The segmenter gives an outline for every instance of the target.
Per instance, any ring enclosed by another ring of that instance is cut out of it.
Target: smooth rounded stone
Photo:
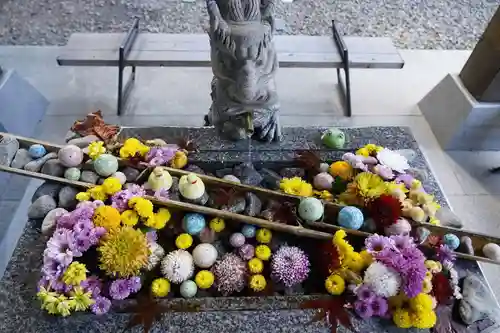
[[[122,172],[118,171],[111,175],[111,177],[117,178],[120,182],[121,185],[124,185],[127,181],[125,174]]]
[[[281,169],[279,173],[282,177],[287,178],[299,177],[301,178],[305,176],[305,170],[301,168],[291,167],[287,168],[285,168]]]
[[[77,204],[76,196],[80,191],[77,189],[70,186],[64,186],[60,191],[58,197],[59,207],[67,209],[71,209],[75,207]]]
[[[252,163],[243,163],[239,165],[238,165],[233,168],[233,172],[234,176],[238,177],[242,184],[248,185],[255,186],[259,185],[263,179],[259,172],[256,171]]]
[[[452,211],[447,207],[441,207],[436,213],[436,218],[441,221],[441,225],[455,228],[459,228],[459,229],[463,227],[463,223],[461,219]]]
[[[245,193],[246,206],[244,212],[245,215],[250,216],[256,216],[261,212],[262,206],[262,202],[258,197],[258,196],[251,192],[246,192],[248,193]]]
[[[51,159],[46,162],[43,166],[41,170],[41,173],[46,174],[57,177],[61,177],[63,176],[65,172],[65,168],[60,162],[58,159]]]
[[[97,184],[97,183],[99,179],[99,175],[98,175],[94,172],[89,170],[85,170],[81,172],[80,181],[89,183],[93,184]]]
[[[315,189],[320,190],[331,190],[332,188],[332,183],[334,182],[334,178],[329,173],[325,172],[316,175],[313,180],[313,185]]]
[[[10,166],[16,154],[19,149],[19,142],[14,137],[6,135],[7,136],[3,136],[0,140],[0,165],[6,166]]]
[[[46,195],[50,196],[56,200],[58,197],[59,192],[63,186],[59,184],[50,182],[44,182],[41,186],[37,188],[37,189],[33,195],[31,201],[32,203],[42,196]]]
[[[43,145],[39,144],[34,144],[30,146],[28,151],[31,157],[34,159],[40,158],[44,156],[47,152],[46,148]]]
[[[65,167],[75,167],[81,164],[83,160],[84,155],[82,150],[80,147],[73,145],[69,144],[61,148],[58,152],[58,158],[61,164]]]
[[[223,168],[225,169],[220,169],[215,171],[215,173],[218,178],[222,178],[226,175],[232,174],[233,173],[233,169],[231,168]]]
[[[28,217],[31,219],[43,219],[49,212],[57,207],[56,200],[55,202],[54,198],[48,195],[43,195],[33,202],[28,209]]]
[[[140,171],[134,168],[130,167],[126,167],[121,171],[125,174],[127,182],[129,183],[133,183],[139,175],[140,173]]]
[[[262,185],[270,189],[276,190],[280,188],[280,183],[282,178],[279,174],[272,170],[267,168],[264,168],[259,171],[261,175],[263,178]]]
[[[67,144],[70,140],[77,138],[81,137],[80,136],[79,134],[74,132],[70,130],[65,134],[65,136],[64,140]]]
[[[426,171],[426,170],[418,168],[411,168],[407,170],[406,169],[406,173],[411,175],[412,176],[416,179],[422,182],[422,183],[426,183],[428,180],[428,174]]]
[[[415,238],[416,242],[419,244],[421,244],[425,242],[431,233],[430,230],[424,227],[419,227],[416,229]]]
[[[83,171],[84,170],[88,170],[93,171],[94,169],[93,165],[93,161],[92,159],[88,159],[88,160],[84,162],[81,166],[81,170]]]
[[[34,160],[26,164],[24,167],[25,170],[33,172],[40,172],[44,164],[48,161],[52,159],[56,159],[57,157],[57,153],[53,152],[47,154],[41,158]]]
[[[80,148],[84,148],[88,147],[89,144],[96,141],[100,141],[100,138],[94,135],[87,135],[89,136],[74,138],[72,139],[67,142],[69,145],[74,145]]]
[[[411,149],[402,149],[394,151],[406,158],[408,162],[412,162],[417,156],[417,154],[415,150]]]
[[[460,239],[460,245],[458,249],[459,252],[466,253],[471,255],[475,255],[474,247],[473,247],[471,238],[467,236],[462,236]]]
[[[69,212],[66,209],[62,208],[56,208],[48,212],[43,221],[41,226],[41,230],[42,234],[47,235],[48,235],[52,234],[56,227],[57,218]]]
[[[102,185],[104,182],[106,178],[102,177],[100,177],[97,182],[98,185]]]
[[[194,164],[189,164],[184,170],[194,173],[201,174],[201,175],[205,175],[205,171],[200,167]]]
[[[11,167],[20,169],[24,168],[24,166],[33,160],[28,150],[22,148],[17,151],[13,160],[11,163]]]
[[[221,210],[223,210],[238,214],[243,212],[245,210],[246,206],[246,201],[244,197],[236,197],[229,205],[225,205],[221,207]]]
[[[94,160],[93,167],[94,165],[94,171],[98,174],[103,177],[108,177],[117,171],[118,171],[118,161],[116,157],[112,155],[108,154],[102,154]]]
[[[76,168],[68,168],[64,173],[64,178],[69,179],[67,180],[77,181],[80,179],[81,173],[80,169]]]
[[[222,177],[222,179],[227,181],[237,183],[241,183],[241,181],[236,176],[232,175],[226,175]]]
[[[459,305],[459,313],[461,318],[465,324],[470,325],[478,321],[489,317],[492,315],[498,316],[498,306],[490,290],[481,280],[479,276],[471,274],[464,279],[462,291],[462,295],[463,297]]]
[[[490,259],[500,262],[500,246],[494,243],[487,243],[482,249],[483,254]]]
[[[222,258],[228,251],[227,250],[222,240],[217,240],[211,244],[215,247],[218,253],[218,259]]]
[[[372,233],[375,233],[377,229],[377,226],[375,222],[372,218],[369,218],[365,219],[361,228],[361,230]]]
[[[320,163],[319,170],[321,172],[328,172],[330,165],[327,163]]]

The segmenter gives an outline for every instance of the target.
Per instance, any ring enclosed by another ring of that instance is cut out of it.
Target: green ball
[[[118,161],[116,157],[112,155],[108,154],[101,154],[93,163],[93,165],[95,172],[99,175],[103,177],[108,177],[117,172],[118,168]]]
[[[64,178],[69,179],[67,180],[77,181],[80,179],[81,173],[80,169],[73,167],[66,169],[66,170],[64,174]]]
[[[298,214],[304,221],[309,222],[313,222],[318,220],[322,217],[324,212],[324,208],[323,203],[318,199],[313,197],[309,197],[301,200],[298,209]]]
[[[181,295],[185,298],[191,298],[195,296],[197,292],[197,286],[195,282],[191,280],[187,280],[183,282],[180,287],[180,291]]]
[[[340,130],[335,128],[331,128],[331,129],[326,130],[322,135],[321,139],[323,144],[332,149],[340,149],[344,147],[345,143],[345,133]]]

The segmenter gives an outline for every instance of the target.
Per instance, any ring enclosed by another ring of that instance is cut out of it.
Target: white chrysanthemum
[[[153,242],[149,243],[150,254],[148,258],[148,263],[146,267],[146,270],[150,271],[154,269],[160,262],[163,257],[164,257],[165,253],[164,249],[157,243],[156,242]]]
[[[399,274],[394,270],[378,262],[374,262],[369,266],[365,272],[364,279],[364,283],[368,285],[372,289],[374,293],[378,295],[386,298],[397,295],[401,286],[401,278]]]
[[[194,269],[194,264],[193,259],[190,253],[184,250],[180,249],[169,253],[161,262],[161,270],[163,275],[171,282],[177,284],[181,283],[186,280],[192,277]]]
[[[391,169],[400,173],[404,173],[408,169],[410,168],[407,159],[403,156],[391,150],[385,148],[377,153],[377,158],[379,163]]]

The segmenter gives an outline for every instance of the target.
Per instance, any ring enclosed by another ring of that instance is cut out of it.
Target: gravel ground
[[[314,35],[329,34],[329,24],[333,18],[338,22],[341,30],[345,35],[386,36],[393,38],[395,44],[401,48],[454,49],[467,49],[473,47],[500,2],[500,0],[296,0],[291,4],[285,4],[278,0],[276,18],[282,18],[280,33],[287,34],[309,34]],[[64,44],[72,32],[115,32],[126,31],[133,17],[137,16],[142,19],[142,30],[152,32],[185,32],[189,33],[202,32],[207,19],[205,1],[201,0],[191,3],[185,3],[179,0],[39,0],[0,0],[0,44],[30,45],[51,45]]]

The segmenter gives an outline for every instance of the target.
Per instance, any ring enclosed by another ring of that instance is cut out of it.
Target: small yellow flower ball
[[[424,264],[425,264],[426,268],[432,273],[438,273],[442,271],[442,266],[440,262],[432,260],[426,260]]]
[[[426,274],[424,279],[430,281],[432,280],[433,276],[432,272],[430,271],[426,271]]]
[[[258,245],[255,250],[255,254],[257,258],[264,261],[268,261],[271,256],[271,249],[266,245]]]
[[[137,212],[139,216],[143,218],[147,218],[151,216],[153,214],[153,210],[154,208],[152,202],[148,200],[141,197],[134,197],[129,200],[128,204],[130,208],[132,208]]]
[[[76,195],[76,199],[79,201],[87,201],[91,199],[91,197],[90,193],[86,192],[80,192]]]
[[[176,239],[175,243],[178,249],[187,249],[192,246],[193,242],[193,239],[191,235],[187,233],[181,233]]]
[[[138,223],[139,219],[139,217],[137,213],[133,210],[127,210],[122,213],[121,214],[121,220],[123,224],[130,226],[134,226]]]
[[[201,270],[196,274],[195,278],[195,282],[199,289],[206,289],[210,288],[213,284],[215,278],[213,273],[207,270]]]
[[[262,229],[257,230],[256,236],[256,240],[260,243],[265,244],[271,243],[270,242],[272,238],[272,232],[268,229],[264,228],[260,228]]]
[[[167,279],[163,278],[157,278],[152,282],[151,287],[151,291],[154,297],[163,297],[167,296],[170,291],[170,283]]]
[[[421,293],[416,296],[410,299],[409,302],[410,309],[414,311],[431,311],[432,309],[433,304],[432,299],[430,295],[423,293]]]
[[[115,177],[110,177],[105,179],[102,185],[104,192],[108,195],[112,195],[121,190],[123,188],[119,179]]]
[[[413,312],[411,315],[412,324],[415,328],[422,329],[427,329],[432,328],[436,324],[437,318],[437,317],[434,311],[430,310],[425,310],[427,311],[421,311]]]
[[[336,274],[331,274],[325,281],[325,287],[328,292],[333,295],[338,295],[342,294],[345,290],[345,281],[340,275]]]
[[[433,287],[432,282],[431,280],[425,279],[423,282],[423,286],[422,291],[423,293],[428,294],[431,292]]]
[[[356,151],[356,155],[361,155],[367,157],[370,155],[370,151],[365,147],[363,147],[361,148]]]
[[[394,311],[393,316],[393,321],[397,327],[402,328],[408,328],[412,327],[412,319],[408,310],[403,308],[399,308]]]
[[[264,265],[261,259],[257,258],[252,258],[252,259],[248,261],[248,265],[249,271],[253,274],[257,274],[262,272],[264,268]]]
[[[256,274],[251,276],[249,283],[251,289],[257,292],[261,291],[265,289],[267,284],[266,280],[264,276],[260,274]]]
[[[215,217],[217,218],[213,218],[209,223],[209,227],[215,232],[220,232],[224,230],[225,228],[225,221],[221,218]]]

